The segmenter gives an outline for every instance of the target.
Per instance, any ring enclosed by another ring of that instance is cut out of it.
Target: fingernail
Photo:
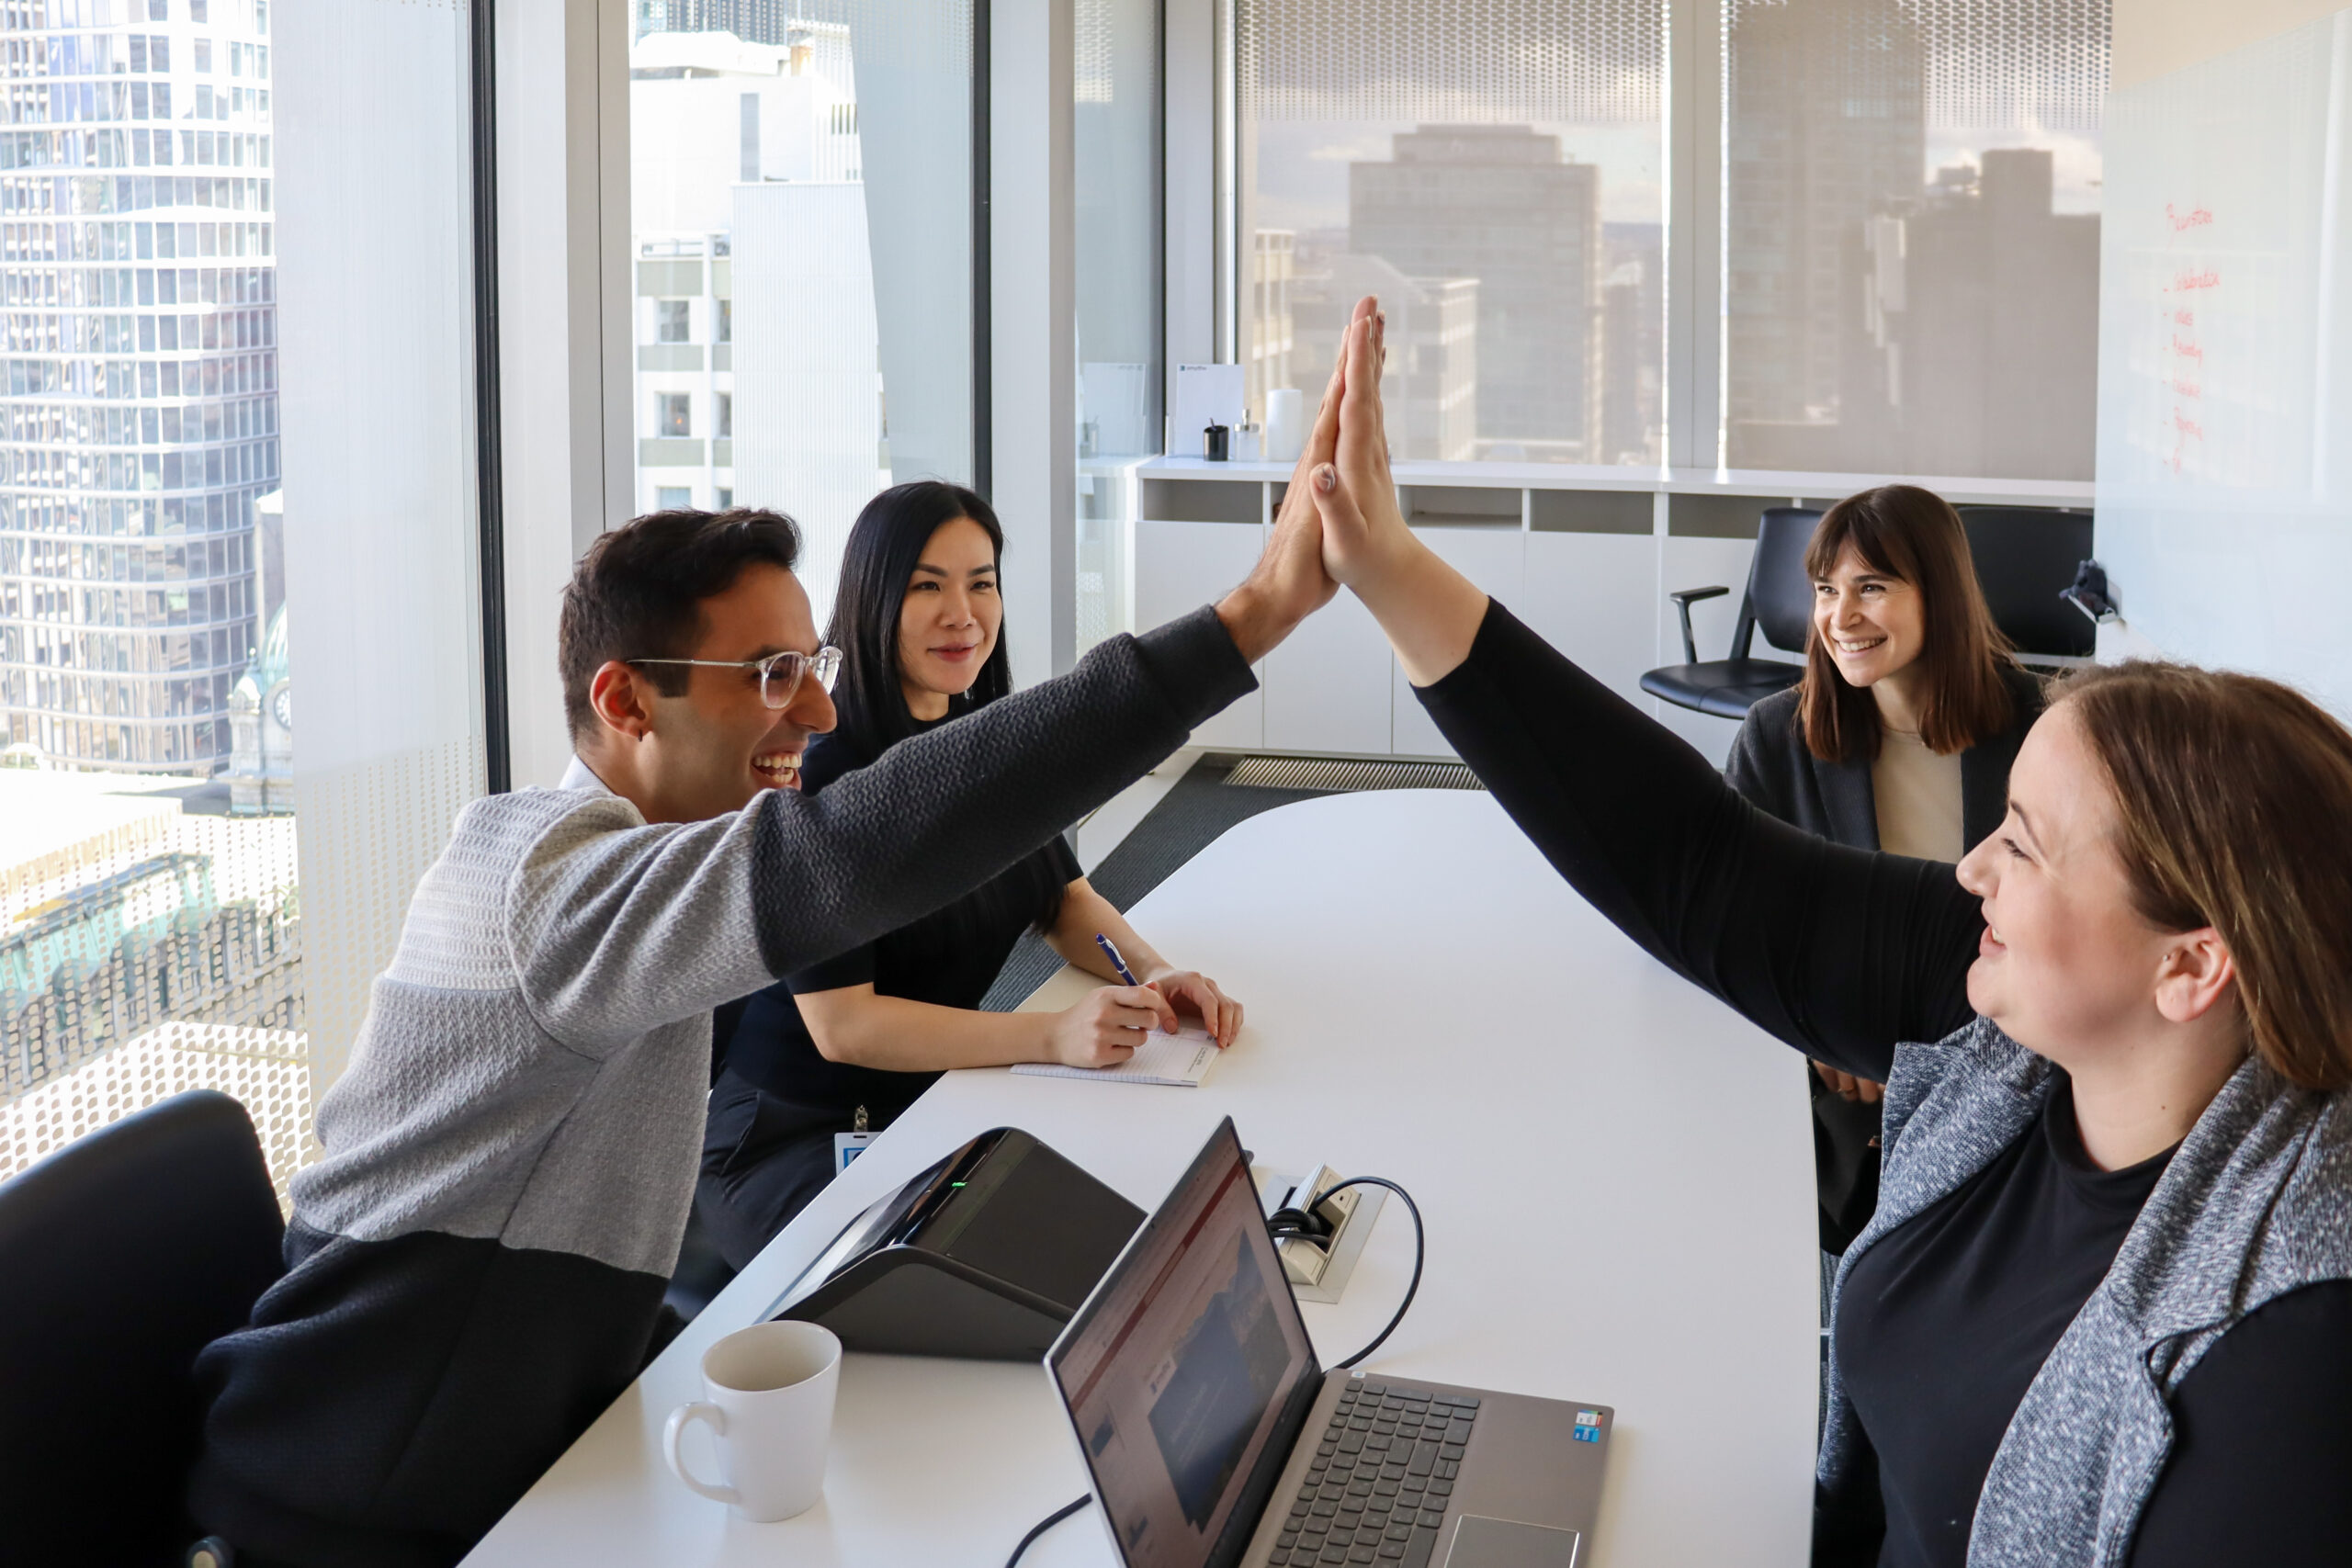
[[[1314,483],[1318,491],[1329,494],[1334,488],[1336,479],[1335,470],[1329,465],[1318,466],[1314,478]]]

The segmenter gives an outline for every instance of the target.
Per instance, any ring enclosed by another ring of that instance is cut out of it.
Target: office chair
[[[0,1186],[0,1556],[13,1562],[177,1565],[195,1531],[184,1513],[183,1491],[198,1447],[201,1412],[190,1369],[203,1346],[244,1324],[258,1295],[282,1274],[282,1219],[258,1142],[243,1107],[224,1094],[201,1089],[181,1094],[81,1138]]]
[[[2087,658],[2096,651],[2096,626],[2062,596],[2074,583],[2080,563],[2093,556],[2093,517],[2091,513],[1989,506],[1959,507],[1981,586],[1996,622],[2027,664]]]
[[[1812,584],[1804,569],[1804,549],[1822,513],[1814,508],[1775,507],[1762,511],[1756,546],[1728,659],[1704,662],[1699,661],[1689,612],[1690,604],[1728,593],[1728,587],[1715,586],[1678,591],[1668,595],[1679,612],[1686,664],[1650,671],[1640,679],[1642,689],[1672,704],[1717,716],[1741,721],[1752,704],[1794,684],[1803,675],[1803,666],[1748,657],[1755,631],[1760,627],[1770,646],[1800,655],[1805,648],[1813,598]]]

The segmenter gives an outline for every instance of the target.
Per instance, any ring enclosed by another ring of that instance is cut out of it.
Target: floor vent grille
[[[1353,761],[1306,757],[1248,756],[1238,759],[1226,775],[1225,784],[1232,786],[1335,792],[1353,792],[1391,789],[1452,789],[1483,791],[1485,786],[1471,769],[1461,763]]]

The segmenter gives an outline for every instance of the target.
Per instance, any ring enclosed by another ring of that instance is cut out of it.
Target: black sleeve
[[[1419,696],[1443,733],[1550,862],[1597,908],[1648,952],[1785,1042],[1848,1071],[1883,1080],[1897,1042],[1939,1040],[1970,1019],[1964,980],[1982,931],[1980,908],[1946,865],[1842,847],[1772,819],[1741,798],[1695,750],[1562,657],[1498,604],[1491,604],[1466,660]]]
[[[1068,673],[992,702],[957,721],[899,742],[808,796],[775,791],[762,796],[751,879],[761,953],[772,976],[787,976],[888,932],[987,883],[1182,747],[1193,728],[1257,685],[1254,676],[1212,608],[1204,608],[1145,634],[1108,638]]]
[[[1726,759],[1724,776],[1726,784],[1741,796],[1780,820],[1790,820],[1792,816],[1766,768],[1758,736],[1759,716],[1752,709],[1735,738]]]
[[[1086,874],[1069,840],[1069,835],[1063,834],[1051,839],[1040,852],[1057,875],[1063,886],[1080,879]]]
[[[786,982],[790,991],[796,996],[875,983],[877,968],[876,944],[868,943],[789,975]]]
[[[2218,1562],[2259,1563],[2265,1568],[2332,1568],[2352,1558],[2352,1281],[2333,1281],[2296,1290],[2264,1305],[2225,1334],[2182,1382],[2172,1399],[2175,1445],[2135,1531],[2131,1568],[2203,1568]]]

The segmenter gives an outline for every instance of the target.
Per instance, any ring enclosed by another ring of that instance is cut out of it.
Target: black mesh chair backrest
[[[1996,623],[2021,653],[2087,657],[2095,651],[2096,627],[2088,617],[2058,596],[2073,583],[2079,563],[2092,556],[2093,516],[2086,513],[2062,513],[2036,509],[1970,506],[1960,509],[1977,574]]]
[[[190,1368],[204,1345],[244,1324],[258,1295],[282,1273],[280,1213],[251,1122],[237,1100],[209,1090],[181,1094],[80,1139],[0,1186],[0,1556],[14,1562],[177,1563],[191,1536],[181,1496],[198,1447],[200,1413]]]
[[[1754,622],[1771,646],[1785,652],[1801,653],[1805,649],[1814,596],[1811,581],[1804,569],[1804,553],[1822,513],[1816,509],[1775,506],[1762,512],[1747,590]]]

